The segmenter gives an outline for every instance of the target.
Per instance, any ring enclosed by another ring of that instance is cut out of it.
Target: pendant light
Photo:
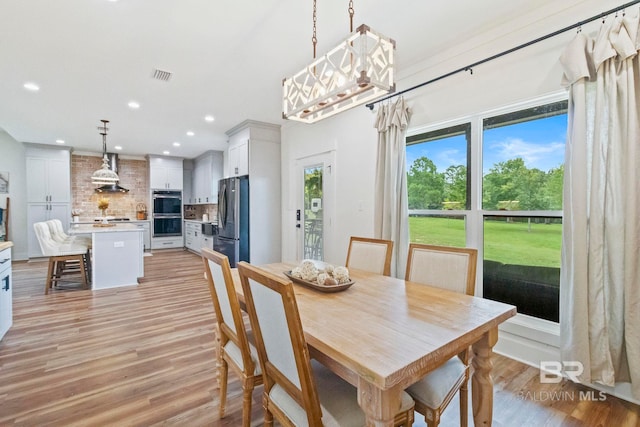
[[[343,41],[321,58],[316,59],[316,0],[313,0],[313,62],[292,77],[283,80],[283,118],[310,123],[320,120],[395,91],[394,74],[394,57],[395,41],[372,30],[368,26],[363,24],[353,31],[353,0],[349,1],[350,30],[351,34]]]
[[[119,177],[114,171],[109,168],[109,163],[107,155],[106,142],[106,136],[108,130],[107,125],[110,121],[102,119],[102,127],[98,128],[103,139],[103,162],[101,168],[95,171],[92,175],[92,184],[101,185],[109,185],[114,184],[119,181]]]

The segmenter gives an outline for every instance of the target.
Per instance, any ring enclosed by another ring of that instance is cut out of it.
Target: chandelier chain
[[[313,59],[317,58],[316,57],[316,50],[317,40],[316,31],[317,17],[317,13],[316,0],[313,0],[313,32],[312,36],[313,54]]]
[[[354,13],[353,0],[350,0],[349,3],[348,9],[350,20],[350,32],[353,32],[353,19]]]

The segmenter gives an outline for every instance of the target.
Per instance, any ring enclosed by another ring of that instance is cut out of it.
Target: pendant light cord
[[[313,59],[316,59],[316,50],[317,40],[316,31],[317,17],[317,13],[316,0],[313,0],[313,28],[312,35],[313,55]]]
[[[353,21],[354,13],[353,0],[350,0],[349,3],[348,9],[350,20],[350,33],[354,32],[353,31]]]

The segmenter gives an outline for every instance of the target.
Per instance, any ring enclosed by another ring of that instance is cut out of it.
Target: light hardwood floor
[[[13,263],[14,325],[0,343],[0,426],[96,426],[115,425],[240,426],[242,397],[240,385],[233,373],[229,373],[228,415],[222,420],[217,420],[219,396],[217,381],[213,311],[199,256],[181,250],[155,251],[152,257],[145,257],[145,281],[138,286],[99,291],[61,290],[44,295],[46,262],[17,262]],[[494,361],[495,396],[494,401],[494,426],[640,426],[640,407],[607,395],[603,401],[581,400],[579,392],[589,390],[566,381],[559,384],[539,384],[538,370],[496,354]],[[254,391],[253,426],[262,425],[261,386]],[[454,401],[445,413],[442,426],[458,426],[458,402]],[[425,426],[424,422],[417,413],[415,426]]]

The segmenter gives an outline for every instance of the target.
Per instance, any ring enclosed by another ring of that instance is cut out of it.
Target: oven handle
[[[170,214],[154,213],[153,216],[154,218],[163,219],[180,219],[183,217],[179,214]]]

